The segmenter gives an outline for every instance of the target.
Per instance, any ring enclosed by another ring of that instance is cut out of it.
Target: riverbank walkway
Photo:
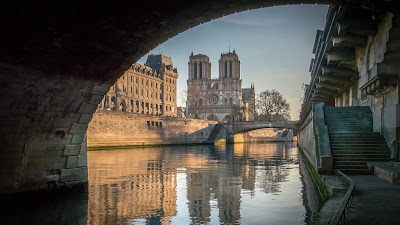
[[[400,224],[400,184],[393,184],[377,177],[373,175],[350,175],[349,177],[356,182],[355,195],[352,204],[346,217],[346,224],[356,225],[360,224],[365,225],[383,225]]]

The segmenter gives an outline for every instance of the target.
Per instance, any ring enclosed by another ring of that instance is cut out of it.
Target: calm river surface
[[[316,212],[320,206],[312,185],[299,156],[297,146],[292,143],[268,143],[264,144],[239,144],[223,146],[177,146],[173,147],[96,151],[88,152],[89,185],[87,190],[49,193],[37,195],[30,194],[13,196],[6,201],[2,199],[3,207],[2,224],[80,224],[84,225],[113,224],[176,224],[180,225],[193,224],[280,224],[284,225],[305,224],[309,221],[311,211]]]
[[[298,148],[292,143],[269,143],[265,144],[239,144],[223,146],[188,146],[119,150],[88,152],[89,190],[88,213],[88,224],[269,224],[306,224],[308,215],[304,201],[302,178],[299,171],[298,157]]]

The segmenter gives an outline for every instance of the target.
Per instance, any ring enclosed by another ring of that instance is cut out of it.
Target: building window
[[[146,86],[148,86],[148,80],[146,80]]]
[[[151,82],[150,85],[150,87],[153,87],[153,82]]]
[[[135,91],[136,95],[138,95],[138,88],[136,88]]]
[[[155,122],[155,126],[158,126],[158,122]]]
[[[150,126],[150,121],[147,121],[147,126]]]
[[[225,78],[227,78],[227,62],[225,60]]]
[[[232,77],[232,61],[230,61],[230,77]]]
[[[162,98],[162,94],[160,92],[160,99],[159,97],[160,101]]]
[[[130,79],[130,81],[133,82],[133,76],[131,74]]]
[[[158,88],[158,83],[155,83],[155,87]]]
[[[139,78],[135,77],[135,83],[139,84],[138,83],[138,79]]]
[[[159,122],[159,126],[162,127],[162,122]]]
[[[141,85],[145,84],[144,83],[143,79],[141,79]]]
[[[153,94],[151,90],[150,95],[150,97],[153,98]]]
[[[202,62],[200,62],[199,65],[200,69],[199,67],[199,79],[202,79]]]
[[[151,121],[151,125],[154,126],[154,121]]]
[[[133,87],[131,85],[130,89],[130,93],[133,93]]]
[[[197,79],[197,62],[195,62],[194,67],[194,79]]]
[[[143,89],[141,89],[141,95],[143,98]]]
[[[124,80],[125,76],[124,74],[122,77],[123,81]]]

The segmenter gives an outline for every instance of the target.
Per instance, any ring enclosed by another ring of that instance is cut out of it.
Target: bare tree
[[[258,113],[258,120],[272,120],[270,119],[279,120],[289,120],[290,118],[290,106],[287,102],[286,100],[277,90],[273,89],[274,90],[268,90],[261,92],[258,96],[257,94],[256,105],[256,109]]]
[[[191,86],[191,88],[187,89],[186,95],[187,97],[187,107],[188,113],[191,113],[195,115],[195,118],[198,118],[198,116],[202,111],[204,104],[203,100],[200,94],[201,93],[199,88],[195,86]]]
[[[237,104],[233,106],[233,118],[231,118],[235,121],[242,121],[244,120],[246,107],[244,105],[240,106],[241,105]]]
[[[185,106],[187,102],[188,93],[187,92],[187,88],[183,88],[179,95],[180,97],[180,102],[182,106]]]

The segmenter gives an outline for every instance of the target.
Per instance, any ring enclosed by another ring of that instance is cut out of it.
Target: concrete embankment
[[[87,135],[87,141],[89,150],[93,149],[140,146],[186,144],[200,144],[206,142],[213,129],[217,122],[200,119],[191,119],[179,118],[156,116],[104,110],[97,110],[92,120],[89,124]]]

